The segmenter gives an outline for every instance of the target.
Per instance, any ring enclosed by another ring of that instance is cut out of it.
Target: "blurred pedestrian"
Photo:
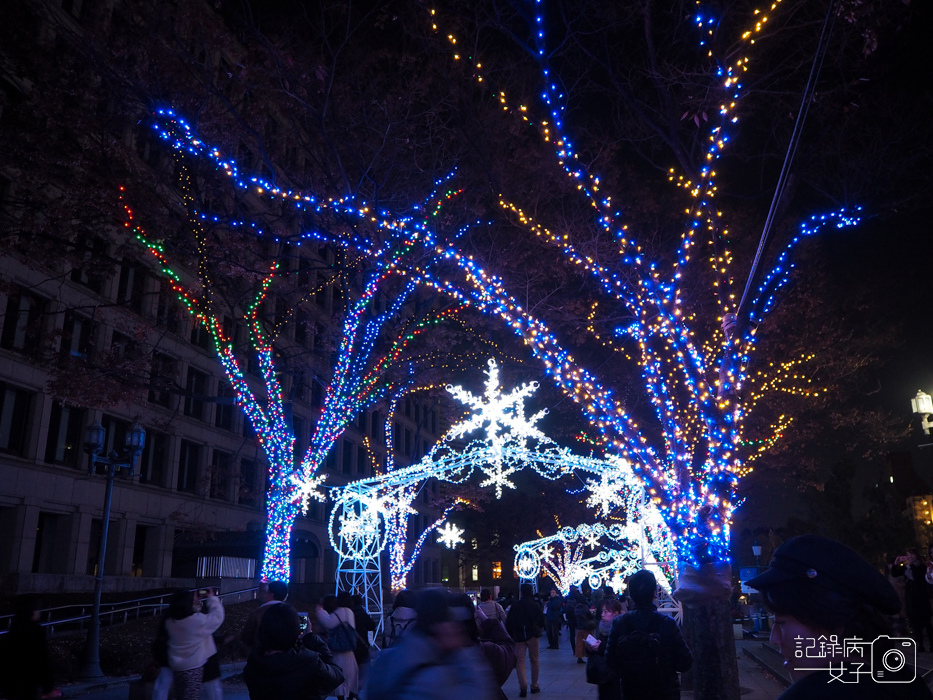
[[[598,618],[594,609],[586,599],[581,596],[578,600],[574,608],[574,614],[576,622],[576,631],[574,643],[574,651],[578,664],[584,664],[586,655],[585,642],[586,638],[591,635],[596,628],[598,623]]]
[[[497,687],[500,700],[507,700],[502,688],[516,665],[515,643],[508,634],[502,622],[498,620],[487,618],[482,608],[475,605],[466,593],[451,593],[448,603],[452,610],[452,616],[463,624],[469,644],[478,646],[492,673],[493,678]]]
[[[780,652],[794,682],[777,700],[798,700],[817,698],[822,700],[884,698],[891,700],[930,700],[933,695],[916,672],[912,659],[900,651],[901,640],[883,637],[892,633],[886,615],[896,614],[900,608],[900,600],[891,583],[856,552],[840,542],[817,535],[805,535],[790,539],[775,550],[769,568],[745,584],[760,591],[767,609],[775,615],[770,639]],[[847,682],[837,682],[847,659],[843,639],[863,641],[870,649],[867,656],[857,656],[858,668],[869,667],[864,673]],[[833,636],[839,639],[838,648],[825,644],[819,658],[812,658],[803,651]],[[892,671],[878,684],[873,677],[875,663],[884,665],[881,672]],[[886,653],[877,656],[874,644],[890,642]],[[898,658],[905,662],[901,668],[888,668],[890,660],[899,665]],[[839,670],[829,671],[829,665],[837,666]]]
[[[478,648],[472,645],[465,631],[463,621],[455,619],[454,611],[448,606],[448,593],[437,589],[425,589],[417,594],[415,601],[416,621],[396,645],[383,651],[374,661],[364,693],[364,700],[494,700],[498,697],[492,675]]]
[[[251,652],[243,672],[243,678],[249,692],[250,700],[322,700],[344,681],[342,672],[323,639],[316,635],[308,634],[299,641],[301,631],[298,613],[291,605],[284,603],[268,610],[262,617],[258,631],[257,647]]]
[[[400,642],[403,636],[416,620],[416,613],[414,607],[415,595],[411,590],[403,589],[397,594],[393,603],[393,611],[386,621],[386,629],[384,635],[384,649],[393,646]]]

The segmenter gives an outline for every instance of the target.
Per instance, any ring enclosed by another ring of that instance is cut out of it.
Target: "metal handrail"
[[[108,625],[121,624],[147,616],[155,617],[161,611],[168,607],[167,599],[174,593],[166,593],[160,595],[108,604],[109,610],[101,610],[100,617],[102,623],[106,620]],[[85,621],[91,619],[90,604],[61,606],[40,610],[40,624],[49,629],[49,635],[54,634],[56,627],[75,626],[82,630]],[[220,594],[221,600],[236,596],[235,602],[239,603],[245,594],[250,594],[248,599],[255,599],[258,586]],[[14,614],[0,616],[0,635],[7,634]],[[81,614],[53,619],[52,612],[77,608]],[[122,621],[115,618],[122,615]]]

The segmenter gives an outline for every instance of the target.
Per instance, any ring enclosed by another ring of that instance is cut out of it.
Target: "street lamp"
[[[921,416],[921,426],[925,435],[930,435],[930,430],[933,425],[933,397],[921,390],[917,394],[915,398],[911,399],[911,403],[913,412]]]
[[[107,465],[107,478],[104,501],[92,613],[84,653],[84,659],[81,671],[81,678],[100,678],[104,676],[99,664],[100,630],[100,608],[114,478],[118,469],[126,471],[126,476],[133,476],[135,460],[143,451],[145,444],[145,430],[135,421],[126,436],[123,451],[119,453],[114,450],[106,457],[100,457],[106,438],[106,431],[100,423],[96,422],[85,429],[84,440],[84,449],[88,456],[88,475],[94,475],[97,463]]]

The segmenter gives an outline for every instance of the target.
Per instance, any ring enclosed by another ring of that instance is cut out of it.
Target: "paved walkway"
[[[564,646],[557,650],[540,649],[541,665],[539,681],[542,692],[537,695],[529,695],[529,700],[577,700],[582,699],[597,700],[597,687],[585,682],[585,665],[577,663],[568,647]],[[757,665],[742,654],[742,642],[737,642],[737,650],[742,700],[774,700],[784,691],[783,686],[763,671]],[[104,683],[88,683],[65,686],[63,692],[66,698],[80,697],[98,700],[126,700],[130,697],[129,682],[134,679],[110,679]],[[224,684],[224,700],[249,700],[248,691],[236,675],[241,670],[242,664],[224,666],[224,676],[229,678]],[[504,691],[510,700],[517,700],[519,691],[517,678],[514,671],[504,686]],[[693,697],[693,692],[683,691],[682,700],[688,700]],[[529,683],[530,685],[530,665],[526,660]]]

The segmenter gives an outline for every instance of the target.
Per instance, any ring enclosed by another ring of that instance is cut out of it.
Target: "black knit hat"
[[[748,587],[763,591],[791,582],[809,582],[845,596],[854,597],[886,614],[897,614],[901,606],[899,597],[890,582],[856,552],[838,541],[818,535],[803,535],[791,539],[779,546],[774,553],[768,569],[760,575],[745,582]]]

